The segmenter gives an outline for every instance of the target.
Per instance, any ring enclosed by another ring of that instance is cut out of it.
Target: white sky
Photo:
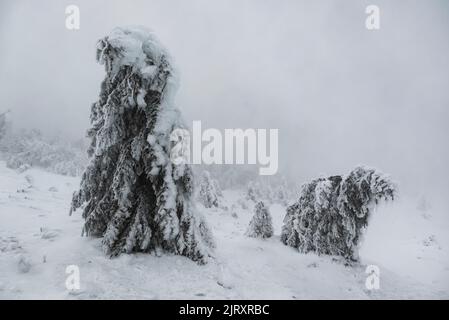
[[[322,174],[344,173],[357,164],[371,165],[391,174],[408,191],[418,194],[438,194],[443,200],[449,197],[448,153],[449,85],[449,1],[418,1],[367,1],[229,0],[225,1],[189,0],[112,1],[108,0],[72,1],[34,1],[0,0],[0,110],[11,108],[14,125],[40,128],[48,133],[76,137],[84,135],[89,125],[90,104],[96,100],[104,73],[103,68],[95,62],[95,43],[115,26],[141,24],[153,29],[175,58],[181,73],[181,87],[177,97],[177,103],[187,121],[202,120],[203,126],[222,128],[280,128],[280,161],[282,168],[301,181]],[[78,5],[81,11],[81,30],[71,32],[65,28],[65,8],[69,3]],[[365,6],[375,4],[381,8],[381,29],[376,31],[365,30]]]

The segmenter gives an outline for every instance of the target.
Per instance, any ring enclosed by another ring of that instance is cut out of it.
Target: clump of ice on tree
[[[297,202],[287,208],[287,213],[285,217],[281,237],[281,241],[285,244],[297,248],[301,252],[305,253],[311,251],[321,254],[341,256],[348,260],[358,261],[358,246],[363,230],[367,227],[370,215],[380,200],[393,200],[396,193],[396,187],[389,177],[374,169],[360,166],[352,170],[347,176],[334,176],[327,178],[319,178],[303,185]]]
[[[193,188],[191,167],[186,164],[175,165],[170,160],[170,133],[175,129],[184,127],[180,114],[173,104],[173,99],[177,86],[177,74],[167,50],[161,45],[152,32],[142,27],[115,28],[110,35],[100,40],[97,47],[97,60],[105,66],[106,76],[102,84],[99,100],[92,105],[91,116],[92,128],[87,132],[92,141],[88,153],[92,160],[82,178],[80,190],[73,195],[72,210],[82,207],[85,220],[84,234],[104,237],[102,243],[105,251],[112,256],[125,252],[167,252],[186,256],[196,261],[206,262],[213,242],[209,229],[201,215],[197,212],[192,200]]]
[[[272,219],[270,213],[268,209],[265,205],[264,202],[260,201],[255,206],[254,211],[254,215],[250,223],[246,232],[246,236],[257,238],[270,238],[273,234],[273,230]]]

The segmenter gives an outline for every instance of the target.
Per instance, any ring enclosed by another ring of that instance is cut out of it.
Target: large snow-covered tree
[[[335,255],[343,257],[348,260],[358,261],[358,246],[363,230],[367,225],[371,213],[380,200],[393,200],[396,193],[396,188],[389,177],[374,169],[365,167],[357,167],[345,176],[334,176],[327,178],[319,178],[303,185],[297,202],[287,208],[287,213],[285,217],[281,237],[281,241],[285,244],[297,248],[301,252],[313,251],[319,254]]]
[[[89,149],[90,163],[83,175],[80,188],[73,196],[72,211],[82,207],[85,220],[83,234],[103,237],[102,244],[105,251],[112,256],[125,252],[173,253],[185,256],[201,263],[206,262],[212,243],[211,234],[203,218],[197,213],[192,199],[193,185],[191,168],[186,164],[175,164],[170,161],[170,133],[175,129],[184,127],[178,110],[174,106],[173,99],[177,84],[177,76],[168,52],[155,37],[153,33],[142,27],[115,28],[108,36],[99,41],[97,47],[97,60],[105,65],[106,75],[101,87],[99,99],[91,108],[91,129],[87,132],[92,141]]]
[[[272,218],[268,209],[265,205],[264,202],[260,201],[255,206],[254,211],[254,215],[250,223],[246,232],[246,236],[257,238],[270,238],[273,234]]]

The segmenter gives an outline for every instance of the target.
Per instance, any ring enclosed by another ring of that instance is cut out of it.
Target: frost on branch
[[[395,186],[388,177],[374,169],[363,167],[358,167],[345,176],[336,176],[316,179],[302,186],[298,202],[288,207],[280,240],[285,244],[297,248],[301,252],[305,253],[311,251],[321,254],[341,256],[348,260],[358,261],[358,246],[363,230],[367,225],[371,213],[380,200],[393,200],[396,193]]]
[[[139,27],[115,28],[110,35],[100,40],[97,47],[97,60],[105,66],[106,76],[101,86],[99,100],[92,105],[91,114],[92,128],[87,132],[92,142],[89,149],[90,163],[83,175],[79,191],[73,195],[72,211],[82,207],[85,220],[84,234],[103,237],[103,248],[109,255],[114,256],[124,252],[166,252],[183,255],[201,263],[206,261],[212,241],[209,229],[202,217],[198,214],[192,201],[193,184],[191,168],[186,164],[174,165],[170,160],[170,133],[177,128],[183,128],[179,111],[173,106],[173,96],[177,86],[177,77],[168,53],[149,30]]]
[[[255,213],[252,219],[246,232],[246,236],[257,238],[270,238],[273,234],[272,218],[268,209],[262,201],[261,201],[256,204],[255,209],[254,208]]]

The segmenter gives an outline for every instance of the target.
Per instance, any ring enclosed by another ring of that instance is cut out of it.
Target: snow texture
[[[285,208],[277,203],[269,206],[273,220],[274,236],[264,240],[246,237],[245,232],[253,214],[253,208],[243,209],[236,206],[237,219],[222,209],[211,210],[200,208],[214,232],[216,243],[215,258],[205,265],[200,265],[183,256],[166,254],[160,256],[145,254],[122,255],[112,260],[105,256],[101,247],[101,239],[89,237],[80,238],[80,230],[84,222],[80,214],[67,215],[71,195],[80,179],[46,172],[33,167],[23,174],[7,168],[4,160],[0,162],[0,299],[423,299],[449,299],[449,247],[447,212],[439,210],[435,204],[429,210],[432,220],[423,218],[413,198],[401,198],[387,205],[380,205],[367,231],[361,250],[361,263],[346,266],[325,255],[319,256],[312,252],[300,255],[295,249],[283,245],[279,240]],[[368,290],[365,286],[367,264],[380,266],[380,290]],[[65,285],[68,275],[65,269],[71,265],[79,266],[80,273],[80,290],[68,290]],[[246,191],[242,190],[223,190],[224,199],[235,205]],[[33,177],[33,187],[26,193],[18,193],[17,189],[28,182],[26,176]]]

